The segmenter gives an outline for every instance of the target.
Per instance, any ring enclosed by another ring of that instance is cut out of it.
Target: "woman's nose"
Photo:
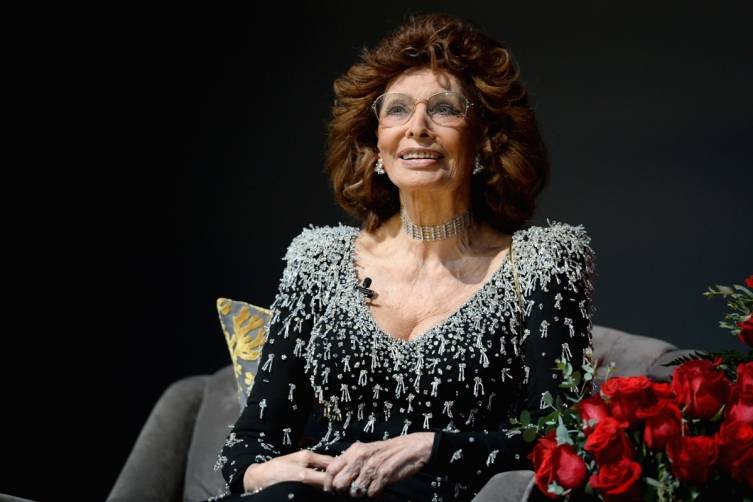
[[[410,118],[408,124],[408,132],[409,136],[428,136],[430,127],[430,119],[427,113],[427,108],[425,103],[418,103],[415,108],[413,114]]]

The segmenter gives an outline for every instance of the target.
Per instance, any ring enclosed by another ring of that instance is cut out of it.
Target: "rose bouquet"
[[[536,487],[547,497],[573,499],[591,498],[612,501],[653,500],[660,501],[689,500],[753,500],[753,349],[753,291],[752,275],[742,285],[711,287],[705,296],[724,296],[731,311],[720,324],[749,346],[746,351],[696,352],[668,363],[676,367],[671,382],[653,382],[645,376],[609,377],[610,367],[599,390],[592,394],[595,369],[587,364],[577,371],[566,361],[558,361],[557,370],[562,373],[563,398],[544,394],[542,401],[545,415],[533,422],[529,411],[523,411],[518,419],[513,420],[513,432],[522,434],[524,441],[537,441],[529,457],[534,467]]]

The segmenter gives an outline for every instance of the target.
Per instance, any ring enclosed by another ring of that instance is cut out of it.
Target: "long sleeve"
[[[529,410],[534,420],[549,411],[540,409],[543,394],[548,391],[554,397],[565,392],[558,387],[562,376],[554,370],[556,359],[569,359],[577,369],[584,360],[589,360],[591,352],[591,277],[593,273],[593,254],[584,231],[576,227],[571,238],[559,243],[559,249],[536,259],[538,274],[529,274],[528,285],[532,289],[525,294],[525,315],[523,333],[520,337],[521,375],[522,383],[517,401],[510,406],[510,416],[516,416],[522,408]],[[531,468],[527,456],[533,445],[524,442],[519,435],[508,436],[509,423],[500,423],[497,430],[474,432],[455,432],[437,431],[429,464],[430,471],[448,475],[450,479],[478,486],[496,473],[509,470]],[[548,264],[547,274],[541,272],[540,263]],[[538,275],[534,281],[530,275]]]
[[[264,462],[272,458],[291,453],[300,449],[298,444],[314,401],[313,391],[304,371],[304,353],[315,318],[321,314],[322,298],[321,288],[317,284],[315,270],[316,260],[305,247],[305,233],[293,240],[286,255],[287,264],[283,273],[278,293],[271,307],[272,313],[267,330],[267,338],[263,347],[259,368],[245,407],[226,440],[219,459],[223,475],[231,493],[243,493],[243,475],[249,464]]]

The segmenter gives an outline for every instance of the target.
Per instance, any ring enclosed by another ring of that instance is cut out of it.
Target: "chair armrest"
[[[704,352],[700,350],[686,349],[677,349],[665,352],[655,359],[655,360],[649,367],[647,371],[647,376],[654,381],[659,381],[668,382],[671,380],[673,373],[677,366],[662,366],[668,363],[679,357],[689,355],[696,352]]]
[[[196,415],[202,399],[208,376],[202,375],[182,379],[169,386],[157,402],[140,433],[130,454],[107,499],[108,502],[145,501],[180,502],[182,495],[187,455],[189,448]]]
[[[502,472],[493,476],[489,480],[472,500],[472,502],[523,502],[528,501],[531,492],[534,486],[533,471],[527,470],[518,470]]]
[[[22,498],[6,494],[0,493],[0,502],[35,502],[30,499]]]

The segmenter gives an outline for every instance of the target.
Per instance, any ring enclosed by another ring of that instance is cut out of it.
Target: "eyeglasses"
[[[451,91],[437,93],[425,99],[415,99],[411,96],[399,93],[387,93],[378,97],[371,106],[379,122],[382,127],[393,127],[405,124],[413,115],[418,104],[422,102],[426,103],[426,113],[433,122],[441,126],[457,126],[463,122],[472,103],[461,94]]]

